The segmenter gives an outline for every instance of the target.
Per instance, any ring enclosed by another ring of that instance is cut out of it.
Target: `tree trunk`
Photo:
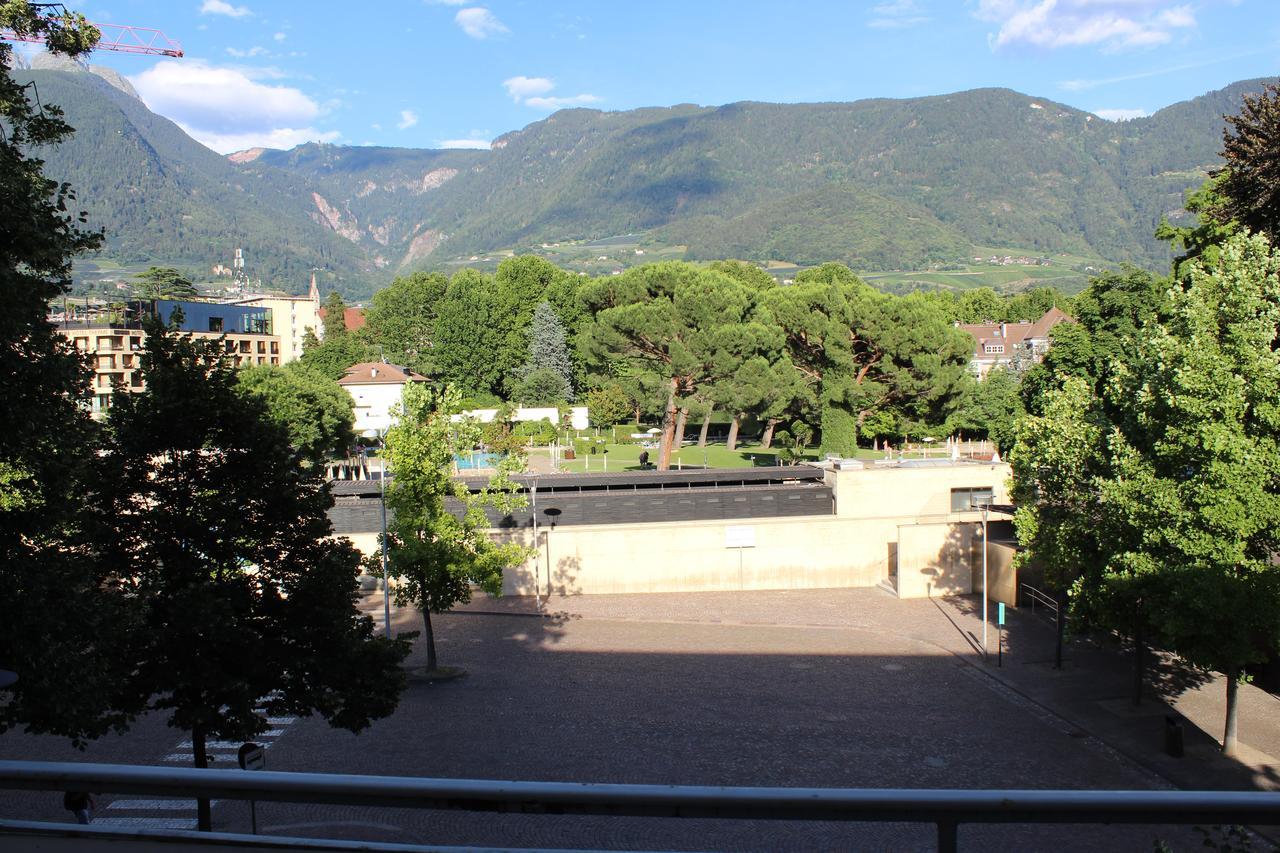
[[[424,607],[422,611],[424,619],[425,635],[427,646],[427,672],[434,672],[437,668],[437,656],[430,610]]]
[[[705,448],[707,441],[708,434],[711,421],[712,409],[709,408],[704,416],[703,422],[700,431],[698,445],[701,448]]]
[[[771,418],[767,420],[762,439],[762,447],[767,450],[771,448],[774,432],[779,419],[775,418]]]
[[[678,385],[678,379],[673,377],[670,383],[669,395],[664,412],[662,430],[663,428],[657,470],[669,470],[672,442],[674,436],[676,417],[676,393]]]
[[[730,451],[734,451],[736,447],[740,425],[741,417],[741,413],[735,413],[733,416],[728,437],[727,448]]]
[[[683,445],[685,431],[687,422],[688,412],[688,407],[680,407],[678,415],[674,438],[674,452],[678,454]]]
[[[194,726],[192,732],[192,742],[195,768],[204,769],[208,767],[208,758],[206,746],[206,737],[204,729],[199,726]],[[211,832],[211,807],[210,800],[206,798],[197,799],[197,830],[205,832]]]
[[[1226,717],[1222,753],[1226,756],[1235,756],[1237,744],[1237,702],[1240,673],[1239,668],[1233,667],[1227,671],[1226,702]]]

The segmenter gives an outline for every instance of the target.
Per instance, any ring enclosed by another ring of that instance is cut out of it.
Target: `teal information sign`
[[[1005,603],[1001,601],[998,605],[998,625],[1002,626],[1006,624],[1005,621]]]

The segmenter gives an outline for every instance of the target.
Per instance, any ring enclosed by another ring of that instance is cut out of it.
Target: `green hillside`
[[[328,284],[358,298],[402,271],[449,267],[531,250],[554,256],[578,246],[572,266],[593,273],[661,256],[700,259],[727,257],[808,265],[834,259],[882,276],[885,287],[955,286],[1007,277],[1006,287],[1055,277],[1076,288],[1093,264],[1129,262],[1152,267],[1167,263],[1168,249],[1151,237],[1161,215],[1179,220],[1184,192],[1200,183],[1217,161],[1224,113],[1237,111],[1242,93],[1257,90],[1262,81],[1245,81],[1137,120],[1114,124],[1066,105],[1000,88],[913,99],[789,105],[746,102],[717,107],[687,105],[616,112],[567,109],[496,140],[491,151],[442,151],[307,144],[289,151],[256,150],[222,158],[187,137],[176,125],[149,112],[141,102],[87,72],[27,71],[45,101],[62,104],[77,135],[47,156],[50,174],[77,186],[94,222],[108,229],[104,264],[161,261],[207,269],[241,246],[266,283],[297,291],[317,267]],[[966,268],[986,245],[1037,258],[1062,255],[1085,260],[1017,271]],[[614,235],[627,235],[635,250],[589,248]]]
[[[73,184],[91,226],[106,228],[106,243],[100,255],[118,263],[143,266],[156,261],[205,270],[220,262],[228,265],[236,248],[243,248],[252,274],[268,285],[296,291],[305,288],[312,268],[324,269],[326,284],[351,293],[367,292],[372,283],[373,266],[352,245],[308,216],[309,188],[301,177],[281,170],[255,175],[252,180],[224,158],[191,139],[175,124],[149,111],[141,102],[84,71],[30,70],[12,72],[20,83],[34,81],[41,101],[59,105],[77,133],[58,147],[39,151],[50,177]]]

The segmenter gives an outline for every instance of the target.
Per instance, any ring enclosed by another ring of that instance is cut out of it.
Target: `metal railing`
[[[1159,824],[1169,825],[1274,823],[1280,813],[1280,792],[766,788],[500,781],[363,776],[48,762],[0,761],[0,789],[64,791],[73,790],[180,797],[535,814],[818,821],[931,823],[936,826],[939,852],[957,851],[957,831],[960,824],[1030,823]]]
[[[1036,613],[1037,605],[1049,611],[1052,615],[1052,621],[1057,624],[1060,613],[1060,604],[1052,595],[1026,583],[1020,583],[1019,587],[1025,601],[1029,601],[1032,613]]]

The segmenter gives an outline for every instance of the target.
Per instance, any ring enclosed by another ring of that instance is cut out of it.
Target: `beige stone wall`
[[[898,527],[898,592],[900,598],[912,598],[952,594],[967,594],[973,592],[973,567],[981,567],[981,526],[972,522],[940,522],[938,523],[904,524]]]
[[[950,488],[993,487],[996,502],[1007,502],[1008,466],[983,464],[931,468],[829,472],[837,491],[838,514],[790,518],[539,527],[537,559],[505,572],[504,594],[517,595],[551,592],[564,595],[586,594],[859,587],[873,586],[889,578],[895,566],[900,597],[969,593],[980,588],[982,543],[980,512],[950,513]],[[495,539],[533,544],[532,530],[491,532]],[[372,532],[350,536],[355,545],[367,554],[377,550],[377,535]],[[994,559],[993,594],[1012,584],[1011,575]]]
[[[988,598],[992,601],[1002,602],[1011,607],[1017,605],[1017,573],[1013,565],[1013,561],[1016,551],[1013,545],[997,542],[987,544],[987,574],[990,591]],[[980,563],[974,569],[974,590],[981,590],[982,567]]]

